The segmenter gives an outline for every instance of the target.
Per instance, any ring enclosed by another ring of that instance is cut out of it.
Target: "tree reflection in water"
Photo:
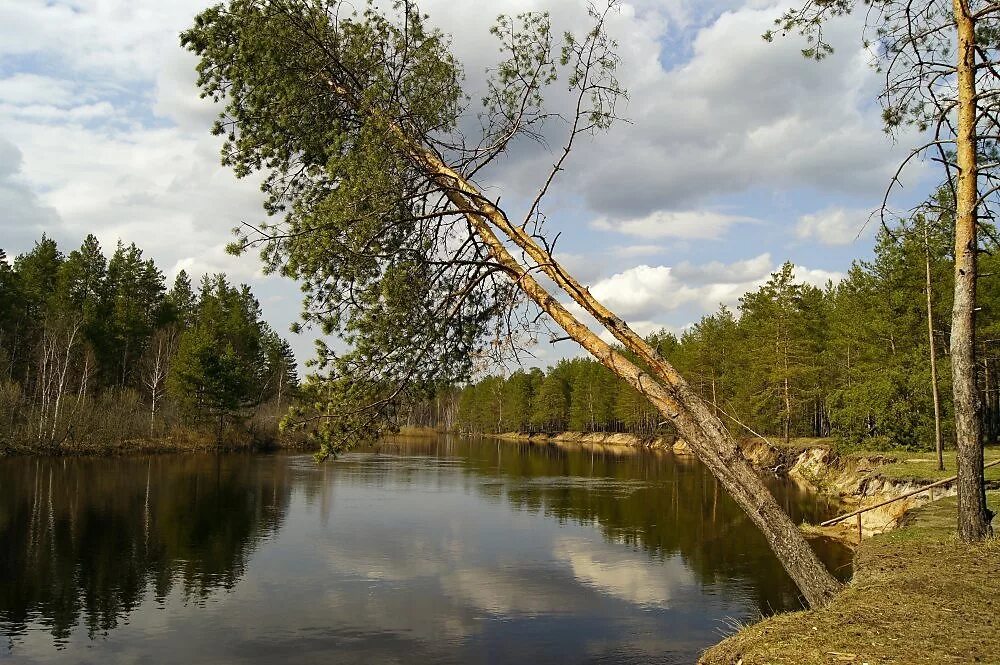
[[[622,448],[520,444],[444,436],[433,440],[395,440],[317,468],[308,456],[191,455],[106,459],[0,459],[0,631],[9,638],[13,655],[45,662],[72,659],[86,637],[110,636],[97,652],[106,659],[155,658],[177,661],[183,649],[209,663],[218,658],[264,663],[294,651],[321,660],[333,653],[367,663],[380,658],[427,662],[491,660],[604,649],[621,661],[627,646],[635,663],[672,649],[681,663],[718,638],[720,617],[798,608],[798,594],[760,534],[694,458]],[[792,487],[776,482],[773,490],[794,518],[817,522],[836,508]],[[849,552],[817,542],[828,565],[846,575]],[[222,590],[232,590],[232,603],[212,608]],[[145,610],[170,607],[158,620]],[[52,646],[72,646],[57,658]],[[155,627],[169,616],[169,631]],[[32,637],[49,633],[47,645]]]
[[[79,620],[84,622],[91,634],[112,629],[145,598],[147,591],[160,601],[178,584],[188,599],[204,599],[216,589],[233,587],[241,577],[257,541],[279,529],[289,501],[291,487],[284,464],[262,464],[247,455],[189,455],[112,459],[17,459],[0,462],[0,567],[6,579],[0,587],[0,620],[6,633],[18,634],[30,620],[40,617],[58,640],[66,637]]]
[[[390,451],[396,444],[408,453],[460,458],[475,477],[502,477],[505,482],[478,486],[484,494],[503,495],[516,508],[582,524],[597,524],[607,540],[639,548],[662,560],[678,553],[706,586],[741,577],[751,581],[760,611],[765,614],[802,608],[798,591],[749,519],[694,456],[600,444],[500,442],[485,443],[456,437],[425,440],[400,438],[381,447]],[[838,513],[837,505],[788,481],[772,478],[768,485],[794,521],[816,524]],[[852,552],[835,540],[820,538],[810,541],[820,557],[838,578],[847,579],[851,573]]]

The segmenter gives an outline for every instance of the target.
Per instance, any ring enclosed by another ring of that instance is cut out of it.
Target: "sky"
[[[678,331],[761,284],[786,260],[796,263],[798,278],[817,285],[841,278],[855,258],[869,257],[876,223],[866,223],[915,137],[884,134],[877,99],[881,84],[862,39],[863,17],[840,18],[826,29],[836,53],[818,63],[801,57],[802,39],[792,36],[767,44],[760,36],[788,3],[759,0],[631,0],[611,16],[608,32],[619,42],[620,79],[630,98],[619,111],[628,121],[579,145],[546,205],[548,233],[560,233],[556,256],[599,298],[643,334],[662,327]],[[181,268],[193,275],[222,271],[252,286],[271,325],[288,337],[301,361],[311,355],[315,331],[294,335],[287,328],[298,318],[301,296],[294,281],[261,273],[257,256],[231,257],[224,250],[237,224],[262,220],[261,195],[254,180],[240,181],[218,162],[219,140],[208,131],[218,109],[197,95],[193,56],[180,48],[178,35],[209,2],[196,0],[6,0],[0,3],[0,245],[10,257],[27,250],[44,231],[67,252],[92,231],[110,254],[118,240],[137,243],[171,280]],[[498,14],[547,9],[557,30],[586,28],[586,4],[581,0],[424,0],[421,5],[433,24],[450,34],[472,98],[483,88],[484,72],[500,55],[488,29]],[[488,195],[501,196],[515,219],[545,177],[559,146],[520,145],[478,181]],[[917,164],[907,170],[894,207],[907,208],[931,191],[934,175],[931,165]],[[538,365],[580,353],[570,341],[536,348]]]

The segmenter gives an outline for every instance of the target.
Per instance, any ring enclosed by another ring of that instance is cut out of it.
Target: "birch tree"
[[[157,409],[166,395],[167,387],[167,378],[170,372],[171,361],[176,353],[178,334],[175,326],[169,325],[158,329],[153,335],[143,357],[142,381],[150,396],[150,435],[154,432]]]
[[[267,268],[301,280],[305,294],[304,321],[339,334],[351,350],[342,354],[321,346],[316,373],[303,388],[311,404],[299,418],[318,424],[325,454],[333,454],[362,437],[378,434],[399,410],[400,398],[433,386],[466,379],[476,358],[514,353],[550,325],[580,345],[646,399],[674,426],[761,530],[811,606],[822,606],[840,588],[743,456],[732,435],[669,363],[552,257],[554,238],[545,233],[543,202],[579,139],[611,127],[623,92],[615,76],[615,45],[604,30],[608,9],[593,12],[593,28],[581,36],[555,34],[545,13],[499,18],[494,31],[505,55],[487,82],[478,123],[461,123],[471,107],[463,93],[461,70],[443,34],[430,29],[413,3],[400,1],[383,13],[373,3],[358,12],[333,0],[232,0],[202,12],[181,42],[198,55],[201,93],[224,106],[214,130],[226,138],[221,159],[240,176],[263,171],[265,205],[272,219],[245,232],[232,249],[258,247]],[[488,165],[505,155],[515,141],[536,139],[551,144],[553,126],[566,131],[549,172],[540,174],[538,190],[519,215],[486,195],[479,181]],[[542,277],[600,324],[632,357],[609,345],[540,281]],[[546,107],[545,98],[561,75],[573,99],[563,115]],[[471,136],[460,129],[479,123],[483,130]]]
[[[1000,184],[1000,73],[1000,4],[987,0],[870,0],[860,4],[857,0],[809,0],[775,20],[779,32],[798,31],[808,40],[803,55],[820,60],[834,50],[824,38],[823,27],[827,19],[848,14],[861,5],[867,13],[865,43],[875,54],[877,67],[886,82],[880,98],[886,129],[893,132],[902,127],[913,127],[927,138],[907,156],[889,185],[882,208],[885,221],[889,200],[903,169],[914,160],[925,156],[941,165],[955,208],[955,277],[950,346],[957,446],[958,532],[963,541],[978,541],[990,534],[992,514],[986,506],[983,460],[982,404],[977,386],[976,307],[980,221],[994,218]],[[763,36],[772,40],[773,30]]]

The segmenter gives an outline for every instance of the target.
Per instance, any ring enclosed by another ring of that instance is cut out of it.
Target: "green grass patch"
[[[918,452],[898,450],[871,454],[894,458],[898,461],[877,468],[877,475],[893,480],[923,482],[932,482],[954,476],[957,472],[955,451],[944,451],[945,470],[940,472],[937,468],[937,460],[935,452]],[[990,446],[985,449],[985,458],[986,464],[1000,459],[1000,446]],[[1000,482],[1000,464],[985,470],[986,480]]]
[[[824,663],[912,664],[935,663],[1000,663],[1000,539],[973,545],[962,544],[955,536],[956,500],[950,496],[913,511],[902,528],[864,541],[855,558],[855,580],[826,608],[773,616],[746,628],[707,651],[702,660],[706,665],[735,664],[806,665]],[[992,509],[1000,512],[1000,493],[991,492],[989,498]]]

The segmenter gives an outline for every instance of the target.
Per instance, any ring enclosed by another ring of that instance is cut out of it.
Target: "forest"
[[[154,442],[182,445],[244,445],[266,443],[276,435],[278,420],[297,387],[296,362],[289,345],[264,322],[259,304],[248,286],[231,284],[224,274],[204,275],[196,289],[186,271],[180,270],[169,289],[163,272],[134,244],[119,243],[108,259],[95,236],[89,234],[79,247],[64,255],[54,240],[43,235],[31,250],[10,261],[0,249],[0,453],[23,450],[59,452],[81,449],[113,449]]]
[[[934,449],[936,437],[930,354],[935,358],[943,441],[955,438],[948,356],[953,284],[952,222],[949,214],[921,214],[892,229],[877,233],[873,259],[855,261],[844,279],[821,288],[796,281],[794,267],[788,262],[757,289],[743,295],[736,310],[723,306],[683,330],[679,336],[665,330],[652,334],[647,340],[675,367],[736,435],[776,437],[832,437],[851,447]],[[626,432],[646,436],[670,433],[658,411],[639,393],[592,358],[566,359],[547,369],[518,370],[503,376],[491,375],[414,410],[413,422],[430,422],[448,417],[463,431],[483,433],[549,433],[565,431]],[[980,308],[977,319],[984,438],[997,440],[1000,392],[997,385],[1000,314],[1000,268],[992,243],[981,256]],[[453,414],[439,407],[453,403]]]

